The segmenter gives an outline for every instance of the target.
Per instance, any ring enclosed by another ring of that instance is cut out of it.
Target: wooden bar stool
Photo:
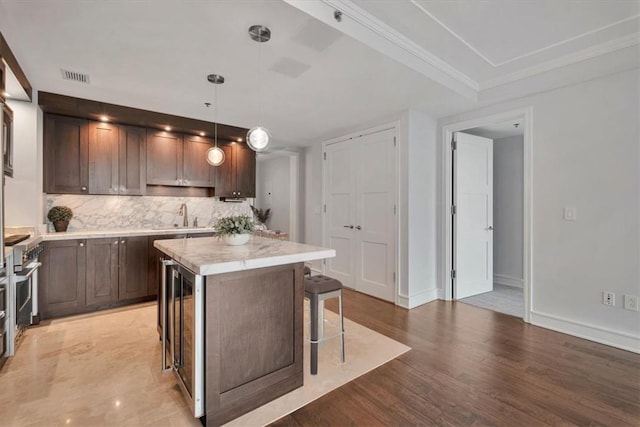
[[[345,363],[344,332],[344,326],[342,306],[342,283],[335,279],[322,275],[317,275],[305,278],[305,297],[309,299],[310,303],[310,316],[311,320],[310,333],[310,352],[311,356],[310,360],[311,374],[316,376],[318,368],[318,343],[339,336],[341,340],[341,363]],[[338,297],[339,311],[339,331],[337,335],[327,337],[319,338],[319,307],[320,303],[328,299]]]

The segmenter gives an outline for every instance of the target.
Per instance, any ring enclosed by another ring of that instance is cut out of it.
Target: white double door
[[[327,260],[326,274],[341,281],[346,286],[381,299],[394,302],[396,293],[395,278],[395,252],[397,224],[395,211],[396,165],[395,129],[382,131],[327,145],[325,149],[324,175],[325,227],[325,245],[335,249],[337,256]]]

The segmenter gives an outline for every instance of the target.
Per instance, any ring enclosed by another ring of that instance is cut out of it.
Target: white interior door
[[[454,219],[455,247],[454,262],[456,274],[455,285],[455,298],[459,299],[493,290],[493,140],[459,132],[455,136],[457,146],[454,157],[455,183],[454,197],[456,208]]]
[[[394,128],[363,136],[353,141],[358,143],[357,165],[353,165],[357,171],[356,214],[355,242],[356,248],[356,290],[394,303],[396,291],[394,280],[395,256],[395,167]]]
[[[326,232],[325,245],[336,250],[336,257],[327,259],[326,270],[327,275],[339,280],[347,287],[355,288],[355,208],[356,174],[353,166],[354,162],[355,146],[351,140],[326,145],[325,175],[325,220]]]

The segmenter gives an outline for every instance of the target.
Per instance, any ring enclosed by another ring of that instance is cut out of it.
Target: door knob
[[[359,225],[355,227],[357,230],[361,230],[363,228]]]
[[[486,230],[491,231],[495,230],[494,229],[493,226],[488,226],[490,227],[486,228]]]
[[[352,225],[345,225],[342,227],[347,228],[353,229],[355,227]]]

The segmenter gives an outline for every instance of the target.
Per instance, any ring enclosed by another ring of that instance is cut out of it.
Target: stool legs
[[[310,369],[312,375],[316,375],[318,370],[318,314],[319,306],[318,295],[311,295],[310,298],[310,315],[311,319],[310,330],[310,347],[311,365]]]
[[[339,307],[339,322],[341,345],[341,363],[345,363],[345,356],[344,333],[344,320],[343,315],[342,296],[342,292],[340,292],[338,297]]]

